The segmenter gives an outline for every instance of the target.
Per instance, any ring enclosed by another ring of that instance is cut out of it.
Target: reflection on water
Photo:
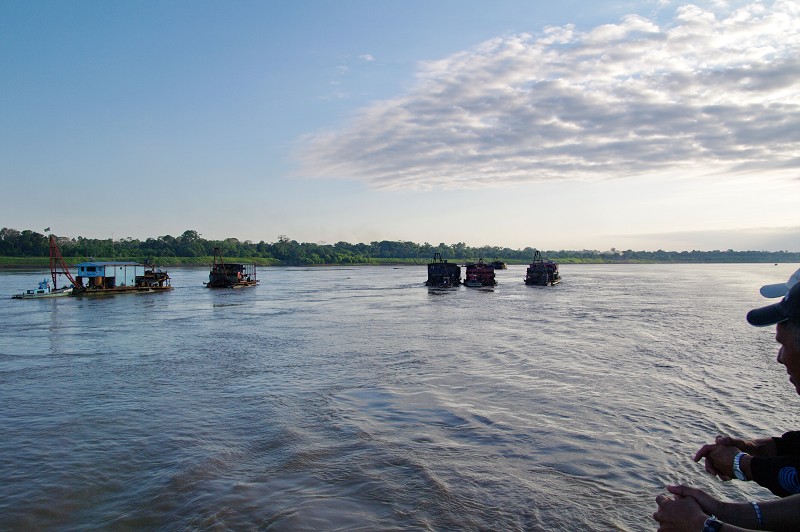
[[[555,287],[525,286],[524,265],[497,271],[498,285],[488,290],[461,287],[442,290],[425,288],[426,267],[295,268],[259,270],[260,286],[238,290],[207,290],[205,269],[174,269],[172,293],[27,301],[9,300],[41,272],[0,272],[0,399],[2,403],[0,457],[5,480],[0,487],[0,529],[113,528],[456,529],[551,530],[568,528],[650,530],[654,496],[669,482],[689,481],[723,497],[769,496],[757,486],[715,482],[690,460],[696,448],[719,432],[769,436],[798,426],[793,412],[774,407],[797,400],[775,360],[772,331],[748,327],[742,318],[747,309],[764,303],[757,287],[789,278],[794,265],[562,266],[563,283]]]

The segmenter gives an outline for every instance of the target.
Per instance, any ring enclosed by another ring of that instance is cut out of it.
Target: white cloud
[[[367,62],[371,62],[375,60],[374,58],[375,57],[370,54],[363,54],[359,56],[359,60],[360,59]]]
[[[521,34],[499,37],[463,52],[420,65],[416,87],[398,98],[377,102],[362,110],[345,127],[308,136],[299,155],[304,176],[362,180],[375,189],[438,189],[471,188],[568,179],[606,179],[678,172],[685,176],[749,172],[798,178],[800,171],[800,2],[780,0],[770,3],[758,2],[729,13],[716,13],[690,5],[677,8],[674,19],[661,26],[639,15],[629,15],[614,25],[604,25],[583,33],[570,26],[545,28],[540,35]]]

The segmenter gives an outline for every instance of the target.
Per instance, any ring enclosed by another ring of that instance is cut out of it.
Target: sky
[[[0,227],[52,232],[67,237],[147,239],[195,230],[204,238],[276,242],[281,235],[299,242],[352,243],[386,240],[552,250],[800,250],[800,1],[563,0],[559,2],[450,0],[308,0],[210,1],[0,0]]]

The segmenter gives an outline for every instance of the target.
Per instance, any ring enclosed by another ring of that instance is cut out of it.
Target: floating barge
[[[254,286],[258,283],[255,264],[227,263],[223,261],[222,254],[219,247],[214,247],[214,261],[209,276],[209,280],[205,285],[209,288],[238,288],[250,286]]]
[[[497,284],[495,277],[495,268],[490,264],[483,263],[483,259],[479,259],[478,263],[468,263],[466,266],[466,280],[464,284],[469,287],[494,286]]]
[[[90,295],[112,293],[141,292],[167,291],[172,289],[171,280],[166,271],[134,262],[85,262],[76,265],[75,287],[73,291],[73,295]]]
[[[526,276],[524,280],[526,285],[532,285],[543,286],[554,285],[560,283],[561,279],[558,269],[558,264],[552,261],[543,259],[540,252],[536,249],[532,263],[527,267]]]
[[[432,262],[428,264],[428,278],[425,284],[426,286],[442,288],[454,287],[461,284],[461,268],[456,264],[451,264],[446,260],[442,260],[440,253],[435,253]]]

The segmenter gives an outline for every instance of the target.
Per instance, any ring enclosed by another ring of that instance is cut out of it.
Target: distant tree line
[[[209,261],[215,247],[219,247],[224,257],[232,259],[244,259],[262,264],[287,265],[360,264],[402,262],[428,263],[436,252],[444,259],[453,261],[484,260],[501,260],[511,263],[528,263],[532,258],[536,248],[513,249],[493,246],[471,247],[461,242],[449,245],[441,243],[436,246],[405,241],[378,241],[354,244],[341,241],[335,244],[313,243],[301,243],[281,235],[275,243],[243,241],[233,238],[218,240],[205,240],[197,231],[188,230],[176,237],[168,235],[142,240],[127,238],[118,240],[58,237],[58,245],[65,259],[85,260],[89,258],[146,261],[162,264]],[[800,262],[800,252],[733,251],[649,251],[617,250],[613,248],[609,251],[579,250],[541,251],[546,258],[564,263],[623,263],[646,262],[670,263],[757,262]],[[0,257],[47,257],[49,253],[48,236],[34,231],[3,228],[0,232]]]

